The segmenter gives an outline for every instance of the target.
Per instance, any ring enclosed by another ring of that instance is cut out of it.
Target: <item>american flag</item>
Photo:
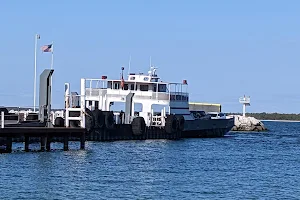
[[[52,44],[48,45],[45,45],[41,47],[41,50],[44,52],[52,52]]]

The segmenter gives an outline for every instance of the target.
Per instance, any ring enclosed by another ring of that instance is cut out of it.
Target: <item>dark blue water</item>
[[[0,154],[0,199],[149,199],[296,199],[300,199],[300,123],[272,122],[264,122],[271,131],[266,133],[231,133],[224,138],[192,139],[177,141],[158,140],[144,141],[125,141],[100,143],[88,141],[86,150],[77,150],[79,144],[75,143],[70,146],[73,150],[66,152],[59,150],[49,152],[22,152],[22,144],[14,144],[15,153],[7,154]],[[62,148],[61,144],[53,144],[53,148]]]

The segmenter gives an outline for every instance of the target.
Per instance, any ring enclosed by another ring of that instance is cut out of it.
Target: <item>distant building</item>
[[[221,104],[206,103],[190,102],[189,105],[189,110],[192,111],[197,111],[214,112],[221,112]]]

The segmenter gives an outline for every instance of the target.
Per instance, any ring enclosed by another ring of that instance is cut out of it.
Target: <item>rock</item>
[[[265,128],[261,126],[256,126],[257,131],[261,131],[265,130]]]
[[[234,125],[232,129],[230,130],[235,131],[239,130],[236,128],[238,127]]]
[[[234,127],[230,130],[233,131],[263,131],[267,130],[262,122],[258,120],[253,117],[244,117],[240,115],[234,115]]]

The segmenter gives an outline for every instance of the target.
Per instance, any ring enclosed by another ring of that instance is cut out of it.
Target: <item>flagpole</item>
[[[53,40],[52,43],[51,50],[52,48],[51,52],[52,54],[51,61],[51,69],[53,69],[53,48],[54,50],[53,45]]]
[[[54,50],[53,46],[53,42],[52,40],[51,52],[52,56],[51,54],[51,69],[53,69],[53,50]],[[49,102],[52,102],[52,91],[53,93],[52,86],[53,88],[52,81],[52,75],[50,80],[51,82],[51,94],[50,92],[51,96],[50,94],[51,101]]]
[[[35,46],[34,61],[34,104],[33,102],[34,106],[34,113],[36,110],[36,82],[37,66],[37,41],[40,37],[40,35],[39,34],[35,34]]]

